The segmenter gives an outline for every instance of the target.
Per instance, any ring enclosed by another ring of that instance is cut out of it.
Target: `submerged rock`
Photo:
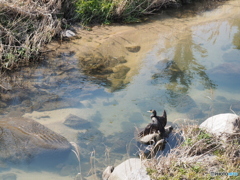
[[[71,146],[67,139],[35,121],[30,119],[20,117],[20,118],[15,117],[13,118],[1,118],[0,121],[0,159],[9,161],[14,162],[24,161],[28,161],[37,156],[43,154],[51,154],[51,156],[59,155],[59,153],[70,152]]]
[[[125,47],[129,52],[136,53],[140,51],[141,47],[142,46],[127,46],[129,47]]]
[[[110,75],[110,78],[113,79],[125,79],[126,75],[130,69],[130,68],[124,65],[119,65],[121,66],[118,66],[114,68],[113,69],[114,73]]]
[[[66,118],[66,119],[63,124],[72,128],[77,129],[87,129],[91,127],[91,126],[90,122],[84,119],[72,114],[69,114]]]

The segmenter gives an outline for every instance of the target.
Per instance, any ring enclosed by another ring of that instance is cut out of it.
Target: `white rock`
[[[229,113],[225,113],[227,114],[221,114],[213,116],[204,121],[200,126],[201,129],[204,129],[210,133],[211,133],[217,136],[222,136],[220,135],[227,134],[232,135],[240,132],[240,118],[238,115]]]
[[[131,158],[121,163],[121,164],[114,168],[114,169],[108,180],[150,180],[150,178],[147,174],[146,169],[141,160],[137,158]]]
[[[73,31],[69,30],[67,30],[63,32],[63,36],[65,37],[69,37],[68,38],[76,36],[76,35]]]

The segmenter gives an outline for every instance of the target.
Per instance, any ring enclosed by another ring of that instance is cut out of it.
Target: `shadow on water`
[[[169,14],[172,17],[183,18],[190,17],[194,17],[204,12],[211,11],[217,8],[224,3],[224,0],[221,3],[221,0],[216,2],[217,1],[201,0],[194,1],[188,0],[181,0],[184,5],[185,6],[182,6],[178,7],[179,11],[175,11],[175,8],[173,9],[174,11],[170,11]]]

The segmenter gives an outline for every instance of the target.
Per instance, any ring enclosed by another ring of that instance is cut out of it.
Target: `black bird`
[[[160,131],[161,133],[161,134],[165,132],[164,126],[165,127],[167,123],[167,115],[165,110],[163,111],[163,115],[161,116],[157,116],[157,114],[155,110],[149,110],[151,111],[147,111],[152,113],[150,117],[151,117],[152,123],[150,123],[146,126],[144,130],[140,132],[138,136],[141,137],[146,136],[144,135],[152,134],[152,133]]]

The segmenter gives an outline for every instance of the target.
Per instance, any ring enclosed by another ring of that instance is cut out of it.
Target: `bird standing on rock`
[[[139,137],[142,137],[146,135],[151,134],[155,132],[157,133],[159,130],[161,133],[161,134],[165,133],[165,129],[164,127],[166,126],[167,122],[167,115],[165,110],[163,111],[163,115],[161,116],[157,116],[157,114],[156,110],[149,110],[151,111],[147,111],[152,113],[150,117],[151,117],[152,123],[150,123],[146,126],[144,130],[139,133]]]

